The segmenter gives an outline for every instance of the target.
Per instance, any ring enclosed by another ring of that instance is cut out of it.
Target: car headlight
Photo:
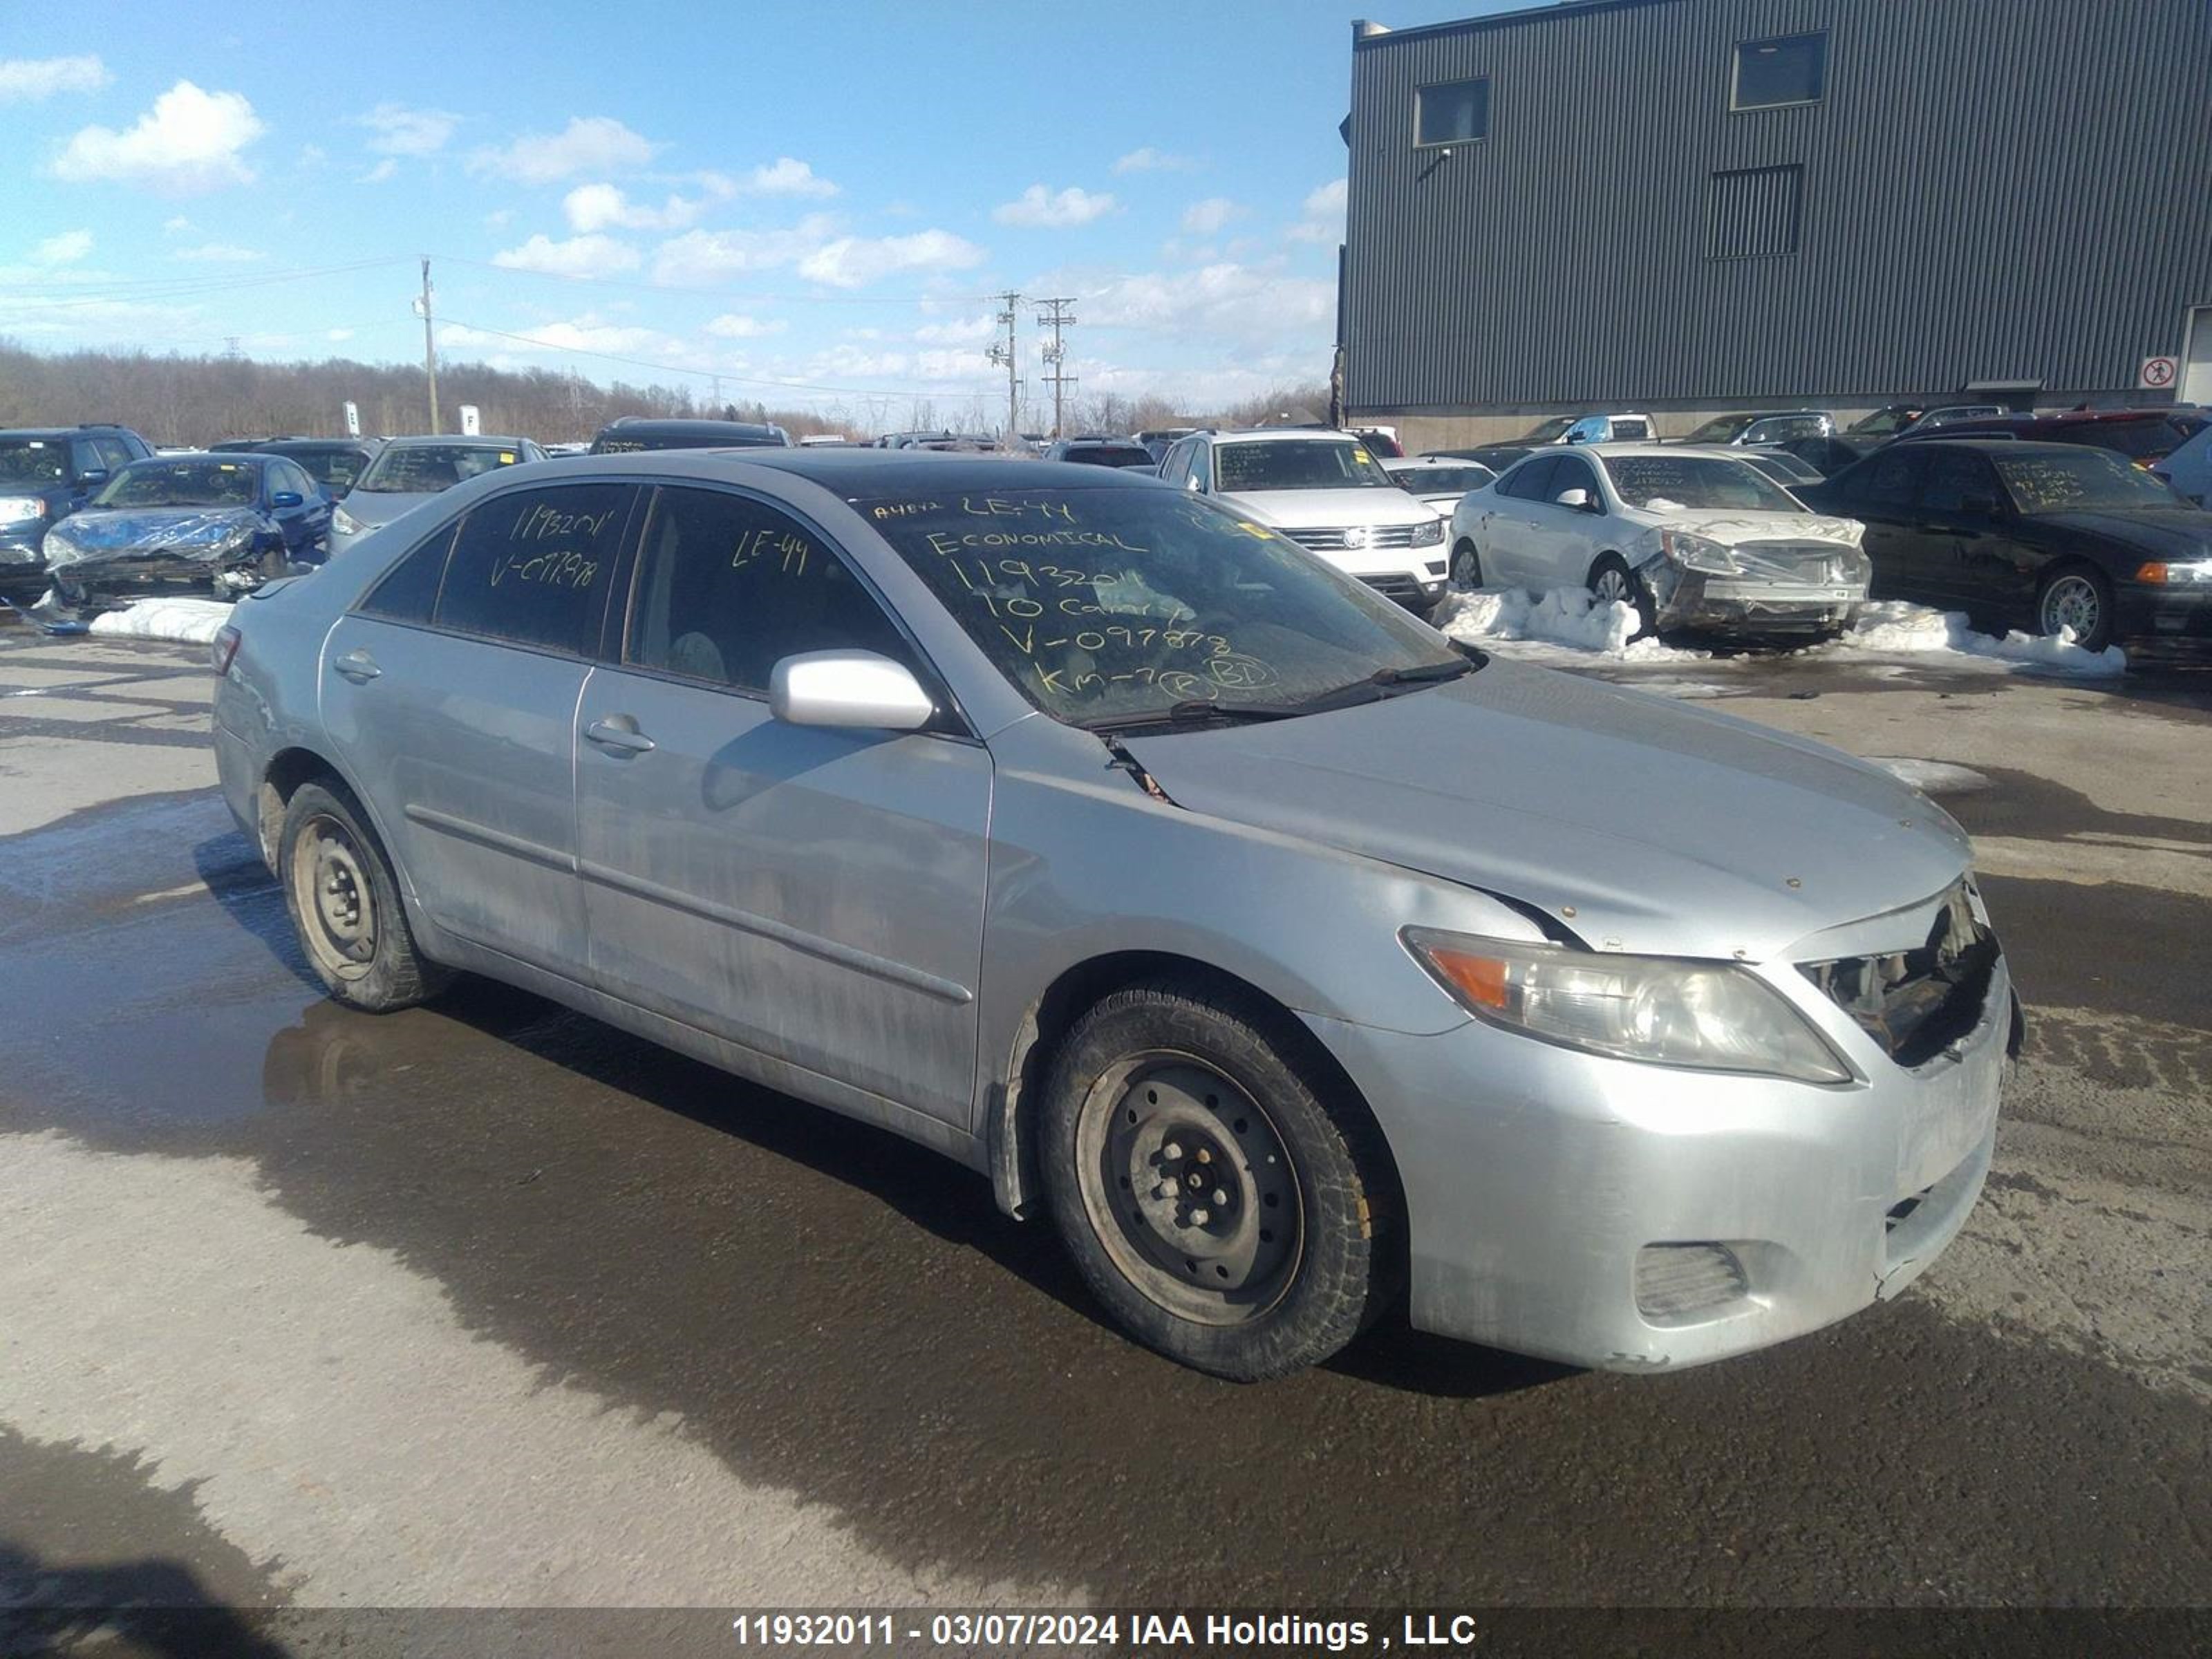
[[[2157,585],[2190,586],[2212,584],[2212,558],[2188,561],[2146,562],[2136,573],[2136,581]]]
[[[1847,1083],[1853,1074],[1827,1042],[1784,997],[1747,970],[1729,963],[1613,954],[1408,928],[1401,934],[1406,946],[1446,993],[1474,1016],[1492,1024],[1584,1053],[1662,1066],[1767,1076],[1820,1084]]]
[[[332,530],[338,534],[350,536],[362,533],[366,526],[347,512],[342,505],[334,509],[331,523]]]
[[[44,517],[46,512],[46,503],[41,496],[0,496],[0,523],[15,523]]]
[[[1686,569],[1709,574],[1741,574],[1741,568],[1733,551],[1723,544],[1705,537],[1680,530],[1661,530],[1660,541],[1665,557]]]
[[[50,568],[56,568],[76,562],[82,556],[82,550],[65,527],[57,526],[48,532],[43,544],[44,552]]]
[[[1442,518],[1432,518],[1428,523],[1416,526],[1413,531],[1410,544],[1415,546],[1429,545],[1443,542],[1445,533],[1445,523]]]

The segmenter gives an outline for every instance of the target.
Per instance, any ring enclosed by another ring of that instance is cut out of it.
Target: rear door
[[[419,903],[437,924],[471,941],[580,981],[587,974],[583,899],[574,866],[574,714],[600,635],[620,549],[637,491],[631,484],[601,481],[511,489],[480,501],[456,526],[450,520],[424,539],[333,630],[323,649],[322,720]]]
[[[767,696],[773,665],[786,655],[824,649],[865,649],[904,662],[928,684],[933,673],[848,560],[817,528],[764,497],[736,489],[669,483],[659,488],[647,519],[621,649],[591,677],[577,710],[576,815],[595,981],[613,994],[758,1053],[967,1129],[973,1098],[991,775],[988,752],[963,732],[890,732],[796,726],[773,719]]]

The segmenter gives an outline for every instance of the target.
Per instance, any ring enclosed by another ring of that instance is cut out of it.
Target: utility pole
[[[433,290],[430,276],[430,258],[427,255],[422,258],[422,293],[414,307],[423,321],[425,335],[425,363],[428,380],[430,431],[434,434],[440,430],[433,319]]]
[[[1005,366],[1007,377],[1007,422],[1002,439],[1002,447],[1011,450],[1017,440],[1018,422],[1018,391],[1016,327],[1021,296],[1018,292],[1007,291],[998,296],[1004,306],[996,320],[1006,328],[1005,340],[994,343],[986,352],[989,362]]]
[[[1054,408],[1053,438],[1059,439],[1066,435],[1063,428],[1064,394],[1067,388],[1078,384],[1078,378],[1064,373],[1065,349],[1061,336],[1062,328],[1074,325],[1079,319],[1064,309],[1075,302],[1071,296],[1037,301],[1039,307],[1049,307],[1049,313],[1039,319],[1052,328],[1052,340],[1042,348],[1042,357],[1054,371],[1043,378],[1053,386]]]

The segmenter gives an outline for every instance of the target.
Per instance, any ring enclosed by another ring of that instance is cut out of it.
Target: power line
[[[141,279],[112,279],[44,284],[0,283],[0,295],[38,301],[50,309],[114,303],[118,301],[141,302],[190,298],[264,287],[289,282],[350,273],[406,263],[401,259],[378,258],[333,265],[234,276]],[[49,294],[70,297],[48,299]]]
[[[1063,437],[1063,403],[1065,390],[1078,383],[1078,378],[1065,374],[1065,347],[1062,338],[1062,328],[1074,325],[1079,320],[1065,308],[1076,301],[1070,296],[1041,300],[1036,302],[1041,307],[1050,307],[1050,314],[1040,319],[1052,328],[1052,339],[1043,347],[1042,356],[1053,371],[1042,378],[1053,387],[1054,408],[1053,437],[1056,440]]]
[[[872,388],[842,386],[762,377],[751,377],[690,366],[660,363],[471,324],[448,316],[447,326],[537,347],[541,349],[585,356],[667,374],[682,374],[793,391],[817,392],[847,397],[908,398],[921,395],[980,401],[994,394],[982,392],[966,392],[936,390],[922,381],[901,388]]]
[[[1003,304],[996,319],[1006,330],[1005,338],[988,346],[986,355],[990,362],[1005,367],[1007,380],[1007,421],[1002,443],[1011,449],[1018,429],[1018,364],[1016,331],[1022,295],[1011,289],[995,296]]]
[[[539,277],[565,283],[626,289],[654,293],[684,293],[749,302],[812,304],[937,306],[979,303],[1000,298],[998,295],[930,294],[892,295],[814,293],[780,294],[744,291],[728,284],[690,284],[544,270],[440,253],[434,256],[441,261],[503,274]]]

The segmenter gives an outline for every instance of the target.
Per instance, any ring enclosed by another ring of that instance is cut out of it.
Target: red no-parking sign
[[[2164,390],[2172,387],[2178,376],[2178,363],[2174,356],[2155,356],[2143,359],[2139,367],[2137,386],[2139,389]]]

